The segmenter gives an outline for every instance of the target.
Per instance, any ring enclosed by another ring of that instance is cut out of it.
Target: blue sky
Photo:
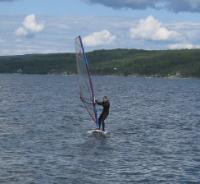
[[[145,0],[141,1],[133,0],[74,0],[72,1],[66,0],[0,0],[0,55],[11,55],[33,53],[41,53],[74,52],[74,37],[80,34],[82,36],[84,44],[87,50],[121,48],[156,49],[161,49],[200,48],[200,0],[186,0],[182,1],[178,0]]]

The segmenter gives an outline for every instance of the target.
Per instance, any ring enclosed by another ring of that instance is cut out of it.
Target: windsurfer
[[[109,114],[110,103],[108,98],[109,97],[105,96],[104,95],[103,100],[104,101],[100,102],[97,100],[95,100],[95,103],[99,105],[103,106],[103,108],[102,112],[99,117],[98,121],[99,127],[99,131],[101,127],[102,124],[102,131],[105,131],[105,122],[104,122],[107,117]]]

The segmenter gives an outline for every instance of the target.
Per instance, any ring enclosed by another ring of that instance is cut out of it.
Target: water
[[[98,90],[96,96],[101,98],[104,94],[111,98],[111,112],[106,125],[108,133],[106,138],[91,136],[86,132],[94,127],[79,100],[78,95],[77,76],[41,75],[18,75],[0,74],[0,183],[7,184],[58,184],[75,183],[100,184],[107,183],[111,184],[132,183],[200,183],[200,94],[200,81],[196,79],[172,79],[150,78],[120,77],[95,77],[95,85]]]

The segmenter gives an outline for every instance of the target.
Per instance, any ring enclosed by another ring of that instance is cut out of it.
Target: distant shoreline
[[[163,77],[155,76],[150,76],[130,75],[126,76],[122,75],[103,74],[105,75],[101,74],[103,75],[92,75],[92,77],[100,76],[101,77],[122,77],[126,78],[130,77],[135,78],[140,78],[153,79],[151,78],[158,79],[166,79],[177,80],[186,79],[184,80],[190,79],[194,79],[199,80],[200,78],[200,77],[180,77],[172,76],[168,77],[162,76]],[[38,76],[36,75],[47,76],[66,76],[70,77],[74,76],[78,76],[78,74],[65,74],[61,73],[55,74],[49,73],[51,74],[31,74],[21,73],[23,74],[17,73],[0,73],[0,75],[17,75],[21,76],[25,75],[29,76],[28,75]]]
[[[91,73],[98,75],[130,76],[153,77],[181,78],[200,78],[200,49],[193,49],[189,50],[185,49],[181,50],[154,50],[150,51],[148,50],[126,49],[114,49],[112,50],[100,50],[94,51],[87,53]],[[76,69],[75,54],[71,53],[61,53],[59,54],[34,54],[11,56],[0,56],[0,73],[8,73],[31,74],[58,74],[67,75],[76,74]]]

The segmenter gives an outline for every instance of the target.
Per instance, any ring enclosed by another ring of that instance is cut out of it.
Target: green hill
[[[132,49],[114,49],[112,50],[99,50],[87,53],[88,59],[90,63],[90,68],[92,73],[97,74],[101,74],[126,75],[159,76],[169,76],[192,77],[200,77],[200,49],[182,50],[158,50],[152,51]],[[0,56],[0,73],[18,73],[35,74],[64,73],[71,74],[76,73],[75,55],[71,53],[64,54],[34,54],[30,55],[10,56]]]

